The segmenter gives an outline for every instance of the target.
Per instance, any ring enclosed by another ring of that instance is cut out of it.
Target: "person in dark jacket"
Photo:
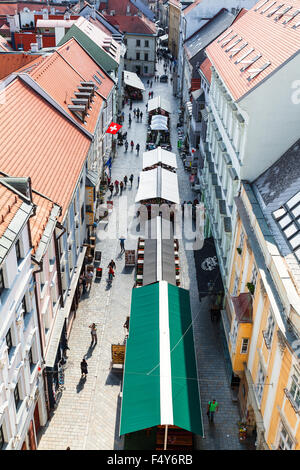
[[[85,359],[86,358],[83,358],[80,365],[81,367],[81,376],[82,378],[86,378],[86,377],[88,373],[87,363]]]

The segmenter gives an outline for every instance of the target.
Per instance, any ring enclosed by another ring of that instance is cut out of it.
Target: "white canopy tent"
[[[177,169],[177,167],[176,154],[172,152],[165,150],[160,147],[157,148],[143,153],[143,169],[159,163],[161,163],[169,166],[175,169]]]
[[[140,173],[140,179],[138,191],[135,199],[135,203],[149,199],[154,199],[159,198],[164,199],[171,202],[179,204],[180,200],[179,195],[178,181],[177,174],[169,171],[160,167],[155,168],[155,169],[143,172]]]
[[[124,71],[124,83],[129,86],[134,88],[139,89],[144,91],[145,89],[143,82],[140,79],[136,73],[128,71]]]
[[[160,115],[156,115],[152,117],[150,126],[151,128],[151,130],[168,130],[168,118],[165,116]]]
[[[158,96],[148,101],[148,112],[150,112],[157,109],[162,109],[168,113],[171,113],[171,106],[169,102],[164,98],[160,96]]]

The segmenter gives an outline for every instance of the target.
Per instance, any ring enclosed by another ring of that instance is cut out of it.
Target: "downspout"
[[[38,324],[39,333],[41,346],[41,351],[43,364],[45,364],[44,349],[42,346],[42,336],[40,319],[40,315],[39,306],[37,300],[37,289],[36,274],[37,274],[43,271],[43,263],[41,262],[36,261],[33,256],[31,258],[34,263],[40,268],[38,269],[33,271],[35,296]],[[48,389],[46,385],[47,381],[47,375],[44,368],[43,367],[42,371],[44,390],[46,400],[47,418],[48,421],[50,416],[49,411],[49,402],[50,404],[49,399]]]
[[[66,228],[58,222],[56,223],[56,227],[63,231],[61,233],[57,238],[56,236],[55,229],[54,231],[55,235],[54,238],[55,254],[57,262],[57,269],[58,277],[57,276],[60,298],[60,304],[61,308],[64,308],[63,292],[61,278],[60,258],[58,245],[58,241],[61,237],[66,231]]]

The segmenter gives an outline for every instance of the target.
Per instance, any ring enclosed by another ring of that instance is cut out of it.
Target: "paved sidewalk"
[[[121,374],[110,371],[111,351],[111,343],[123,343],[124,339],[123,323],[130,311],[131,293],[134,282],[134,271],[124,267],[124,255],[120,255],[119,239],[101,241],[97,238],[97,247],[102,253],[101,266],[104,272],[101,281],[93,283],[90,293],[81,299],[69,340],[69,352],[68,367],[65,374],[66,389],[52,418],[43,431],[39,445],[39,450],[65,449],[68,445],[73,450],[117,450],[123,448],[123,438],[119,438]],[[194,330],[205,434],[205,439],[197,438],[197,448],[202,449],[239,449],[243,448],[238,439],[238,429],[236,424],[239,418],[237,405],[232,402],[226,375],[221,344],[217,328],[210,322],[208,298],[199,300],[193,251],[186,251],[181,241],[180,246],[181,286],[190,290]],[[139,102],[132,104],[143,110],[143,122],[136,123],[134,118],[131,126],[128,130],[128,121],[129,106],[125,105],[125,121],[122,131],[128,131],[127,141],[141,144],[140,157],[129,150],[126,154],[124,147],[117,147],[117,156],[112,165],[112,180],[123,178],[125,174],[134,174],[134,181],[132,189],[128,186],[124,193],[128,197],[129,203],[133,203],[137,188],[137,178],[142,165],[142,154],[145,149],[146,133],[146,105],[149,90],[146,85],[145,99],[143,103]],[[171,84],[153,82],[154,97],[160,95],[170,99],[172,110],[171,121],[172,125],[171,136],[173,151],[177,149],[177,129],[178,101],[172,94]],[[190,186],[188,176],[178,156],[178,173],[181,202],[195,199]],[[206,404],[212,398],[216,398],[220,405],[214,426],[209,426],[206,415]],[[109,290],[106,285],[107,265],[112,258],[117,263],[116,276]],[[90,348],[90,330],[88,326],[93,322],[97,323],[98,343],[94,348]],[[80,380],[80,361],[87,354],[88,376],[85,382]],[[136,248],[136,241],[125,241],[125,248]],[[114,195],[114,206],[118,206],[121,197]],[[159,74],[163,74],[163,65],[158,64]]]

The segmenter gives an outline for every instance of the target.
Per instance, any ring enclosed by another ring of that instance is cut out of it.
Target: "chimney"
[[[45,20],[49,19],[49,13],[48,9],[44,10],[43,11],[43,19],[45,19]]]
[[[38,50],[42,49],[43,47],[42,35],[38,34],[37,33],[36,38]]]
[[[31,52],[38,52],[38,44],[36,43],[30,43],[30,48]]]

